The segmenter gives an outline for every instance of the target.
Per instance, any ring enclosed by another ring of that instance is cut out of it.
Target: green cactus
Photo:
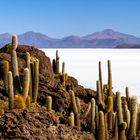
[[[108,83],[109,95],[113,96],[112,95],[112,73],[111,66],[111,62],[112,61],[108,60]]]
[[[11,52],[11,56],[12,70],[13,76],[14,88],[15,94],[16,92],[21,93],[21,85],[19,76],[18,67],[18,63],[16,50],[17,48],[18,40],[16,35],[13,35],[12,38],[12,43]]]
[[[91,101],[90,103],[89,101],[88,106],[82,116],[83,119],[85,119],[88,115],[90,113],[91,107]]]
[[[58,55],[58,50],[56,50],[56,74],[59,74],[59,61],[60,57]]]
[[[30,84],[30,72],[28,68],[25,68],[24,71],[23,84],[23,89],[22,94],[25,100],[26,100],[27,96],[28,98]]]
[[[66,73],[65,72],[65,62],[63,62],[62,65],[62,74]]]
[[[79,131],[81,127],[80,119],[78,111],[78,107],[77,106],[74,92],[71,90],[69,91],[71,98],[71,100],[73,111],[75,115],[75,126],[76,126]]]
[[[52,61],[52,65],[53,71],[56,75],[56,62],[54,58]]]
[[[104,113],[101,111],[99,111],[99,118],[98,131],[98,140],[105,140],[105,126],[104,117]]]
[[[9,103],[9,108],[10,110],[14,108],[14,94],[13,81],[12,73],[10,70],[8,73],[8,89]]]
[[[68,118],[68,122],[69,126],[74,127],[74,114],[75,113],[71,112],[69,117]]]
[[[101,89],[101,85],[99,80],[96,81],[97,93],[97,103],[98,105],[102,104],[102,98]]]
[[[138,97],[134,96],[132,97],[130,103],[131,101],[131,106],[130,110],[131,114],[130,112],[131,116],[132,119],[130,121],[129,137],[131,138],[134,138],[136,136],[136,132],[137,120],[137,98]]]
[[[107,113],[111,112],[111,111],[113,107],[113,100],[112,96],[108,96],[107,99],[107,104],[105,108],[105,112]]]
[[[5,60],[3,63],[3,70],[4,82],[5,88],[8,94],[8,78],[9,66],[9,62]]]
[[[102,98],[103,102],[104,100],[103,87],[102,80],[102,72],[101,61],[99,61],[99,79],[101,87]]]
[[[50,96],[46,96],[47,109],[48,112],[52,112],[52,97]]]
[[[117,117],[118,121],[119,135],[120,140],[126,140],[125,130],[127,127],[126,121],[125,123],[123,120],[122,108],[121,97],[121,93],[120,92],[116,92],[116,103]]]
[[[78,97],[75,97],[76,101],[77,109],[78,109],[78,113],[82,112],[81,111],[81,107],[80,100]]]
[[[96,111],[95,113],[96,106],[96,102],[94,98],[92,98],[91,101],[91,131],[94,135],[96,130],[95,128],[97,126],[95,125],[95,121]],[[97,121],[96,122],[97,124]]]
[[[31,64],[30,59],[31,61],[30,54],[29,52],[26,52],[26,66],[29,70],[30,83],[29,88],[29,95],[31,100],[32,98],[32,81],[31,68]]]
[[[33,84],[33,102],[36,102],[37,100],[38,95],[39,83],[39,60],[37,59],[34,63],[34,76],[33,81],[34,79]]]

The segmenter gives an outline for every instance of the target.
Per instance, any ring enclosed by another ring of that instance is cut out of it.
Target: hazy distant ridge
[[[129,48],[133,48],[132,45],[129,45],[132,44],[139,48],[140,45],[136,45],[139,44],[140,44],[140,38],[134,36],[114,31],[110,29],[105,29],[105,30],[84,36],[83,37],[77,36],[72,35],[72,36],[65,37],[61,39],[57,39],[49,37],[46,35],[40,33],[32,32],[31,31],[20,35],[18,35],[19,39],[19,44],[30,45],[40,48],[113,48],[117,46],[117,48],[124,48],[122,47]],[[6,44],[11,42],[11,35],[8,33],[3,33],[5,34],[0,34],[0,47],[4,46]],[[129,44],[127,46],[121,44]]]

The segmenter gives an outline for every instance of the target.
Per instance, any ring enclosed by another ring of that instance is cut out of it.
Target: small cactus
[[[98,131],[98,140],[105,140],[105,126],[104,117],[104,113],[101,111],[99,111],[99,118]]]
[[[28,68],[25,68],[24,71],[23,85],[23,89],[22,94],[25,100],[26,100],[27,96],[28,98],[30,84],[30,72]]]
[[[12,73],[10,70],[8,73],[8,89],[9,103],[9,108],[10,110],[14,108],[14,94],[13,81]]]
[[[69,126],[74,127],[74,114],[75,113],[71,112],[69,117],[68,118],[68,122]]]
[[[47,107],[47,111],[50,112],[52,111],[52,97],[51,96],[47,96],[46,99]]]

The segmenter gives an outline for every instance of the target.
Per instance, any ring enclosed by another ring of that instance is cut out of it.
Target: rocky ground
[[[80,98],[80,102],[82,107],[81,114],[86,109],[87,105],[91,98],[96,96],[96,92],[93,90],[84,88],[83,86],[79,85],[77,80],[73,77],[69,76],[64,89],[59,78],[54,74],[51,63],[50,58],[45,55],[45,53],[38,49],[30,46],[18,46],[17,51],[18,60],[20,76],[22,82],[23,76],[23,70],[25,67],[25,58],[26,52],[29,52],[31,56],[31,59],[35,58],[39,59],[39,88],[38,105],[32,105],[31,110],[21,110],[15,109],[11,111],[6,111],[0,118],[0,138],[3,139],[30,139],[28,140],[34,139],[47,140],[45,139],[52,140],[58,140],[62,139],[67,140],[94,140],[93,134],[90,133],[89,122],[89,118],[81,123],[81,130],[83,131],[79,131],[75,128],[72,128],[68,126],[67,118],[71,111],[71,102],[70,97],[68,91],[71,87],[73,89],[76,95]],[[6,46],[0,49],[0,99],[6,101],[7,101],[7,93],[4,87],[3,80],[3,72],[2,68],[3,64],[3,60],[7,60],[11,64],[10,51],[10,45],[6,45]],[[52,96],[53,102],[53,113],[48,113],[45,106],[46,104],[46,95]],[[11,71],[11,65],[10,66]]]

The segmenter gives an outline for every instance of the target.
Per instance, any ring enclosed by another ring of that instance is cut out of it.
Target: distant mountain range
[[[49,37],[46,35],[40,33],[32,32],[33,31],[28,32],[18,35],[19,40],[19,44],[24,45],[29,45],[34,46],[38,48],[140,48],[140,38],[135,36],[118,32],[114,31],[111,29],[105,29],[105,30],[84,36],[80,37],[81,36],[74,36],[74,35],[62,38],[63,39],[57,39]],[[11,42],[11,34],[7,33],[3,33],[5,34],[0,34],[0,47],[1,47]]]

